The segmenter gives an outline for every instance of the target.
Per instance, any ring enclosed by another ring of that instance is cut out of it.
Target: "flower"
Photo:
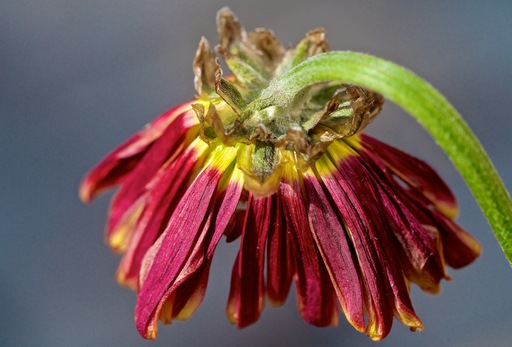
[[[375,118],[384,103],[381,95],[360,87],[336,82],[322,83],[301,90],[285,107],[267,104],[260,94],[274,79],[312,56],[329,50],[324,33],[320,28],[311,32],[294,48],[284,49],[270,30],[260,29],[247,33],[230,10],[224,8],[218,14],[219,52],[234,75],[225,79],[214,53],[205,38],[201,40],[194,61],[196,99],[172,109],[155,120],[110,154],[87,175],[79,189],[82,200],[89,202],[102,191],[116,185],[120,187],[112,200],[107,227],[107,241],[114,251],[124,253],[117,274],[118,281],[137,290],[136,325],[143,338],[156,338],[158,320],[168,323],[175,319],[187,319],[200,305],[207,286],[210,265],[217,245],[223,235],[230,241],[240,238],[240,249],[233,268],[227,311],[229,319],[240,328],[258,321],[266,298],[275,306],[284,303],[293,281],[297,291],[299,311],[305,321],[318,326],[337,325],[339,306],[352,326],[375,340],[383,339],[390,331],[394,317],[413,330],[424,329],[409,299],[410,282],[431,293],[438,292],[441,279],[448,279],[446,264],[457,269],[470,263],[480,254],[480,246],[475,239],[453,221],[458,212],[455,198],[436,172],[426,163],[363,133],[363,128]]]

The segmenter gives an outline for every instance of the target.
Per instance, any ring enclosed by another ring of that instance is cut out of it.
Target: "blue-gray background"
[[[436,85],[459,110],[481,140],[510,190],[512,186],[511,147],[512,120],[512,3],[508,1],[433,1],[426,3],[404,1],[227,1],[157,1],[1,0],[0,9],[0,346],[374,346],[368,338],[354,331],[341,317],[339,327],[320,329],[305,325],[296,312],[293,294],[284,308],[267,307],[258,323],[241,331],[228,324],[224,311],[236,245],[221,244],[212,268],[210,285],[203,304],[191,320],[160,328],[157,342],[142,341],[133,325],[134,293],[116,284],[113,277],[119,259],[104,246],[102,233],[109,197],[102,197],[90,207],[78,201],[77,188],[84,173],[114,147],[161,112],[193,96],[191,61],[201,34],[216,43],[215,14],[220,7],[229,4],[249,30],[259,26],[272,28],[284,43],[296,43],[306,31],[319,26],[326,27],[332,48],[367,52],[403,64]],[[454,280],[444,283],[441,295],[429,296],[412,287],[413,304],[425,324],[425,333],[412,333],[398,323],[381,346],[508,346],[512,336],[512,270],[504,258],[484,218],[462,180],[441,151],[417,124],[393,105],[389,104],[369,132],[429,161],[451,185],[459,198],[462,212],[459,221],[480,240],[485,251],[474,265],[459,271],[449,270]]]

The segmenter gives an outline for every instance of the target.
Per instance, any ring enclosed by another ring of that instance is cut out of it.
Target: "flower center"
[[[267,195],[273,192],[281,177],[280,172],[283,165],[292,164],[301,170],[307,169],[322,155],[333,141],[349,137],[361,130],[379,113],[383,103],[381,95],[360,87],[336,82],[321,83],[303,89],[290,98],[274,87],[272,81],[291,69],[300,68],[300,63],[313,55],[326,52],[328,47],[324,31],[319,29],[310,32],[293,48],[285,49],[268,29],[260,29],[247,33],[230,10],[221,10],[218,15],[217,21],[220,40],[217,51],[233,74],[230,78],[223,78],[220,64],[206,39],[202,38],[194,60],[195,85],[199,100],[193,107],[201,124],[201,137],[206,143],[240,147],[237,157],[238,166],[246,173],[246,188],[259,195]]]

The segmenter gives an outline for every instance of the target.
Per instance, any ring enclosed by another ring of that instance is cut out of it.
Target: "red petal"
[[[329,276],[316,247],[308,223],[306,206],[302,189],[297,175],[292,174],[290,183],[285,180],[280,184],[279,196],[282,200],[286,224],[293,228],[291,239],[294,251],[296,268],[296,284],[299,310],[304,320],[309,323],[318,326],[336,325],[338,316],[335,293]]]
[[[422,224],[426,225],[431,229],[435,229],[440,235],[443,246],[443,254],[447,264],[455,268],[459,268],[467,265],[476,259],[481,252],[481,247],[476,239],[443,213],[435,209],[429,208],[426,199],[420,191],[413,187],[407,190],[399,189],[395,189],[399,193],[401,199],[407,206],[418,220],[420,220]]]
[[[227,243],[231,243],[240,237],[242,232],[245,218],[245,209],[237,209],[233,215],[226,229],[225,234]]]
[[[384,294],[392,292],[392,305],[395,316],[405,324],[415,330],[422,329],[422,324],[414,312],[409,296],[408,287],[405,282],[399,253],[395,245],[392,229],[386,216],[394,211],[396,206],[390,204],[384,191],[384,187],[378,177],[371,174],[361,161],[362,158],[355,154],[338,163],[338,171],[332,175],[339,177],[338,182],[348,199],[345,203],[351,204],[356,212],[361,222],[352,229],[346,217],[345,220],[350,229],[360,233],[359,228],[367,235],[367,246],[371,247],[375,255],[377,263],[372,266],[381,269],[384,281]],[[371,313],[369,313],[369,324],[367,332],[371,338],[378,340],[386,336],[393,323],[388,321],[386,309],[388,299],[383,298],[382,307],[385,315],[381,325],[377,319],[373,328]],[[356,244],[356,251],[360,248]],[[363,267],[363,272],[368,270]],[[368,255],[368,251],[364,252]]]
[[[395,229],[397,220],[390,220],[389,216],[393,213],[397,211],[395,206],[391,203],[379,181],[374,178],[373,180],[376,203],[369,206],[368,212],[370,217],[375,213],[386,217],[381,219],[377,219],[376,229],[381,230],[379,243],[382,248],[376,250],[380,252],[379,256],[386,260],[382,264],[387,276],[389,285],[394,297],[394,314],[402,323],[410,326],[412,330],[423,330],[422,323],[416,315],[412,306],[409,295],[409,289],[407,284],[404,280],[404,275],[402,267],[401,257],[395,244],[393,236],[398,233]],[[440,240],[437,238],[431,239],[433,244],[426,246],[436,252],[430,257],[427,256],[427,263],[435,259],[436,266],[434,268],[439,271],[436,275],[444,275],[444,269],[443,264],[438,252],[438,247],[439,243],[433,243]],[[424,230],[409,230],[409,232],[423,232]],[[378,203],[380,197],[382,205]],[[405,233],[405,228],[400,230]],[[412,243],[408,245],[411,249]],[[434,278],[438,281],[438,276]],[[424,241],[425,237],[420,240]],[[427,265],[424,262],[423,266]]]
[[[200,305],[204,297],[206,291],[208,280],[211,260],[207,260],[202,263],[201,267],[197,270],[185,281],[177,288],[172,309],[172,319],[186,320],[195,312]]]
[[[165,323],[170,324],[173,318],[182,320],[187,319],[194,313],[201,303],[206,290],[209,270],[213,255],[213,251],[218,243],[229,220],[235,209],[244,183],[240,182],[243,173],[235,169],[229,178],[227,185],[218,189],[216,196],[215,208],[210,208],[207,220],[204,225],[202,232],[189,256],[188,261],[174,283],[169,287],[161,300],[156,312],[159,312],[159,318]],[[145,279],[147,275],[145,270],[141,272],[141,277]],[[154,258],[154,251],[150,249],[149,257]]]
[[[108,155],[84,178],[80,188],[80,196],[83,201],[88,202],[95,198],[101,191],[122,182],[127,174],[137,165],[140,159],[155,140],[158,139],[168,126],[180,115],[187,111],[191,110],[190,102],[176,107],[163,114]]]
[[[365,331],[365,327],[363,305],[363,296],[358,273],[349,244],[344,229],[323,190],[315,175],[311,174],[305,177],[304,181],[309,201],[309,225],[325,264],[329,273],[341,306],[349,322],[359,331]]]
[[[361,143],[368,151],[372,152],[382,159],[391,170],[406,183],[418,189],[440,210],[448,216],[454,218],[457,214],[457,203],[455,198],[449,188],[434,170],[425,162],[362,133],[361,138]]]
[[[242,181],[243,173],[239,170],[235,168],[231,176],[225,189],[222,193],[218,193],[218,199],[216,202],[216,212],[214,215],[214,221],[212,222],[210,234],[211,236],[207,244],[207,258],[211,259],[215,249],[222,236],[225,232],[232,217],[235,213],[237,207],[243,190],[243,183]]]
[[[130,207],[136,201],[147,191],[146,185],[150,182],[161,167],[172,157],[177,157],[189,144],[186,140],[190,114],[186,113],[178,115],[174,121],[149,148],[136,166],[125,179],[121,188],[113,198],[110,209],[107,232],[107,239],[112,234],[125,213]]]
[[[365,306],[368,313],[368,321],[367,334],[373,339],[379,340],[386,336],[392,327],[393,311],[385,270],[381,267],[383,262],[391,261],[380,255],[381,248],[388,246],[388,244],[380,245],[380,234],[375,229],[376,219],[381,218],[377,215],[370,215],[368,209],[370,205],[378,203],[372,199],[371,193],[373,188],[371,183],[363,173],[359,165],[355,164],[355,158],[351,157],[338,164],[338,171],[326,159],[316,164],[323,166],[324,172],[326,167],[332,174],[322,175],[322,179],[346,225],[347,231],[352,241],[360,266],[364,291]],[[334,152],[333,148],[330,153]]]
[[[403,266],[408,279],[416,283],[424,290],[431,293],[437,293],[439,289],[439,283],[441,279],[448,279],[445,269],[440,236],[433,220],[430,216],[430,201],[417,189],[413,187],[406,189],[395,180],[380,159],[371,153],[366,152],[364,157],[365,163],[382,190],[379,190],[382,203],[385,207],[387,220],[400,246],[400,252]]]
[[[232,282],[228,309],[230,320],[235,321],[239,328],[243,328],[253,323],[259,318],[263,305],[264,282],[263,278],[265,243],[270,224],[272,207],[272,199],[268,197],[260,199],[254,199],[251,194],[247,203],[247,208],[239,254],[233,270]]]
[[[294,232],[292,228],[287,226],[283,217],[282,208],[280,200],[273,196],[274,204],[272,221],[268,236],[267,251],[267,295],[271,303],[276,306],[282,305],[285,301],[289,292],[293,275],[295,271],[293,261],[293,254],[291,249],[292,245],[289,239],[290,235]]]
[[[138,221],[128,248],[122,260],[119,268],[117,277],[119,281],[132,287],[136,287],[142,259],[146,253],[163,231],[167,224],[178,202],[178,198],[182,196],[188,187],[187,184],[191,177],[196,174],[193,169],[205,151],[201,148],[198,148],[194,143],[173,162],[163,168],[162,173],[149,192],[147,197],[145,206],[141,216]]]
[[[170,220],[167,228],[150,250],[144,262],[149,270],[142,268],[141,273],[142,288],[139,294],[136,310],[136,327],[144,338],[152,338],[156,337],[156,320],[159,315],[158,311],[166,300],[166,294],[171,286],[178,280],[178,276],[182,276],[186,266],[190,260],[191,254],[199,239],[203,239],[206,233],[205,221],[215,189],[222,174],[214,167],[207,167],[195,180],[181,200]]]
[[[381,198],[384,205],[386,205],[386,216],[396,238],[399,242],[402,257],[402,263],[406,269],[406,273],[408,278],[419,285],[422,289],[431,293],[437,293],[439,290],[439,283],[441,279],[448,279],[445,269],[441,242],[439,234],[437,230],[431,228],[426,224],[420,222],[417,215],[410,211],[392,191],[386,187],[385,189],[387,193],[381,192]]]
[[[237,324],[239,317],[239,310],[238,310],[240,294],[241,279],[240,266],[240,251],[235,260],[232,270],[229,295],[226,309],[226,313],[229,320],[232,324]]]
[[[434,211],[435,220],[439,223],[440,227],[443,244],[443,251],[446,262],[448,265],[454,268],[461,268],[473,262],[481,253],[481,247],[477,240],[456,223],[440,213]]]

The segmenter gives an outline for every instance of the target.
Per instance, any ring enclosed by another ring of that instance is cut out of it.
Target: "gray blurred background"
[[[78,201],[77,188],[83,175],[103,156],[160,113],[194,96],[191,61],[201,34],[216,43],[215,13],[221,6],[230,5],[248,29],[267,27],[273,29],[284,44],[295,43],[310,29],[325,26],[332,49],[367,52],[403,64],[431,82],[454,104],[481,140],[498,169],[508,189],[512,189],[512,168],[510,164],[512,93],[512,1],[416,1],[266,1],[157,1],[1,0],[0,11],[0,346],[375,346],[367,337],[354,331],[342,316],[338,327],[319,329],[304,324],[296,311],[294,293],[282,309],[267,306],[259,322],[241,331],[228,324],[224,311],[229,287],[229,279],[237,245],[221,243],[212,267],[209,286],[203,305],[189,321],[161,327],[157,342],[142,341],[133,324],[135,293],[116,284],[113,278],[119,258],[104,245],[103,228],[110,195],[104,196],[89,207]],[[413,333],[397,322],[382,346],[509,346],[512,336],[512,273],[486,221],[459,175],[425,132],[393,104],[386,104],[383,114],[369,127],[369,133],[429,161],[455,190],[461,205],[460,223],[479,239],[485,252],[472,266],[458,271],[450,270],[453,281],[443,283],[442,293],[436,297],[412,288],[413,303],[426,328],[423,333]]]

